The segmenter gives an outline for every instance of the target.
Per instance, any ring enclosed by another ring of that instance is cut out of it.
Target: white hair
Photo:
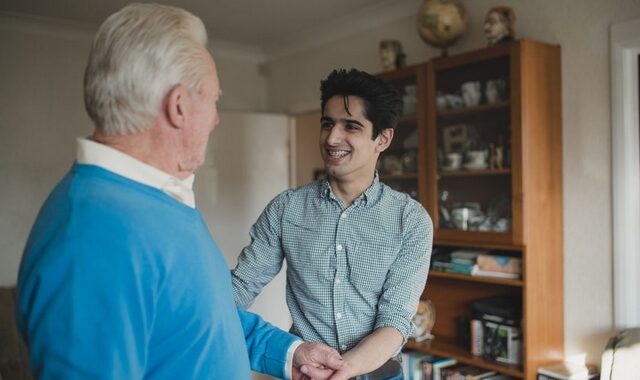
[[[93,42],[84,79],[84,95],[85,107],[96,128],[107,135],[127,135],[141,132],[154,126],[152,120],[160,114],[163,101],[168,92],[178,84],[186,85],[195,95],[206,70],[207,40],[206,28],[198,17],[182,9],[154,4],[142,4],[136,3],[127,6],[110,16],[100,27]]]

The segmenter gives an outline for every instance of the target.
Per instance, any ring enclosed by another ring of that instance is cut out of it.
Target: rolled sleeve
[[[375,328],[388,327],[395,328],[403,335],[403,345],[414,330],[412,319],[416,312],[418,304],[426,283],[429,267],[433,237],[433,228],[431,219],[424,208],[416,203],[411,203],[411,207],[407,207],[403,216],[403,240],[401,250],[388,273],[379,302]]]

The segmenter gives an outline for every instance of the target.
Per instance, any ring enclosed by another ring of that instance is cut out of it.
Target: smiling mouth
[[[327,155],[332,158],[340,158],[344,157],[350,153],[350,151],[344,150],[327,150]]]

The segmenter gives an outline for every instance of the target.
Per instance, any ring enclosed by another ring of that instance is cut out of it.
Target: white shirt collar
[[[122,152],[103,144],[84,138],[77,138],[77,162],[81,164],[95,165],[137,182],[159,189],[175,199],[195,209],[195,200],[193,190],[194,175],[192,174],[184,180],[180,180],[167,173],[134,158]]]

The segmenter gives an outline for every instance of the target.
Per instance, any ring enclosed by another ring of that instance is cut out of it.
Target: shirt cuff
[[[297,340],[292,343],[287,352],[286,358],[285,369],[285,380],[291,380],[292,378],[293,362],[293,358],[295,350],[304,342],[300,340]]]

